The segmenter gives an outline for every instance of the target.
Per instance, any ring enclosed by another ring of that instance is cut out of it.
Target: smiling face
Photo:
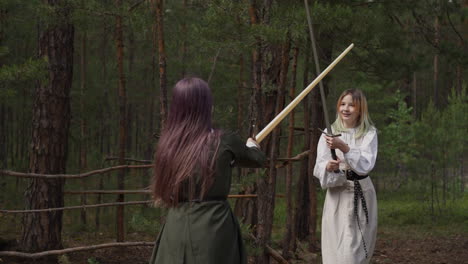
[[[348,128],[352,128],[356,127],[358,118],[359,118],[359,108],[353,100],[352,95],[350,94],[346,94],[342,99],[339,105],[339,114],[342,120],[345,127]]]

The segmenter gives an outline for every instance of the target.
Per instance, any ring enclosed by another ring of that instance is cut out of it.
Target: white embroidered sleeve
[[[376,129],[371,129],[365,134],[360,146],[355,146],[350,148],[349,152],[344,154],[345,161],[353,171],[360,175],[367,175],[373,168],[375,164],[377,155],[378,147],[377,133]]]

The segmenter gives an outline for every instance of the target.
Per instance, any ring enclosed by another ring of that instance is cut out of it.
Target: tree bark
[[[123,28],[122,15],[116,15],[116,44],[118,72],[118,83],[119,105],[119,164],[124,166],[125,162],[127,132],[127,111],[126,82],[123,63],[124,57]],[[117,242],[123,242],[125,230],[124,227],[124,206],[117,206]],[[125,170],[120,170],[118,175],[117,186],[118,189],[124,189]],[[117,202],[124,202],[124,195],[120,194],[117,198]],[[118,8],[122,8],[122,0],[116,0],[116,4]]]
[[[434,104],[437,108],[439,105],[439,89],[438,85],[439,81],[439,56],[438,51],[436,48],[435,53],[433,59],[433,96]],[[439,20],[437,16],[437,14],[434,21],[434,44],[437,48],[439,45],[440,31]]]
[[[286,230],[284,236],[283,243],[283,250],[282,255],[286,260],[290,258],[291,239],[293,231],[293,215],[289,212],[293,212],[292,193],[293,164],[290,162],[286,167],[286,179],[285,183],[286,187],[286,210],[287,214],[286,219]],[[296,79],[299,48],[295,46],[294,51],[292,68],[291,79],[291,84],[289,96],[292,101],[295,97]],[[287,152],[286,154],[287,158],[291,158],[293,149],[294,139],[294,115],[295,111],[293,110],[289,116],[289,126]]]
[[[52,174],[65,172],[67,155],[70,118],[70,91],[72,82],[73,66],[73,52],[74,28],[70,21],[70,10],[63,5],[63,1],[55,0],[43,1],[49,7],[56,10],[60,15],[55,23],[50,25],[40,32],[39,47],[39,56],[48,59],[48,81],[38,81],[36,85],[34,100],[32,126],[32,138],[29,169],[30,172]],[[35,252],[62,248],[61,234],[62,228],[62,211],[45,213],[27,214],[23,217],[21,244],[22,249],[27,252]],[[33,209],[63,207],[64,203],[63,194],[64,179],[32,179],[26,191],[26,209]]]
[[[300,175],[297,184],[298,188],[297,193],[294,214],[294,222],[293,245],[293,252],[296,248],[296,239],[303,240],[308,237],[309,227],[308,228],[309,220],[309,213],[308,208],[310,208],[309,191],[309,181],[307,174],[308,158],[301,161],[300,166]],[[309,83],[308,79],[310,59],[310,43],[308,39],[305,50],[303,85],[306,87]],[[303,102],[304,116],[304,131],[310,131],[310,118],[308,108],[309,110],[309,102],[308,98],[304,98]],[[304,145],[302,150],[305,151],[309,150],[310,138],[310,133],[306,132],[304,138]]]
[[[252,93],[249,104],[249,126],[248,130],[249,136],[253,136],[258,132],[258,128],[260,124],[260,119],[263,107],[261,104],[262,92],[261,76],[262,66],[261,45],[261,41],[258,37],[252,53],[252,87],[253,85]],[[258,211],[257,200],[237,200],[234,209],[236,215],[241,219],[243,223],[254,227],[257,223],[258,215],[257,216]],[[253,26],[259,23],[258,20],[258,12],[256,2],[255,0],[251,0],[249,4],[249,11],[250,25]],[[250,194],[257,193],[257,183],[254,183],[240,192],[240,194]],[[255,229],[251,231],[256,235],[256,231]]]
[[[164,36],[164,23],[163,25],[164,17],[164,0],[155,0],[155,8],[156,24],[158,44],[158,49],[159,71],[160,97],[160,102],[161,124],[161,130],[165,127],[167,116],[168,107],[167,98],[167,88],[166,65],[165,43]]]
[[[84,110],[84,103],[86,83],[86,49],[87,35],[85,31],[82,37],[81,54],[80,67],[81,65],[80,85],[81,83],[80,92],[80,111],[81,115],[80,124],[80,152],[79,167],[79,171],[86,171],[87,167],[87,143],[86,122]],[[87,223],[86,210],[84,208],[81,212],[81,221],[84,227]],[[84,205],[86,204],[86,195],[81,195],[81,204]],[[87,187],[86,180],[82,179],[82,186],[86,191]]]
[[[269,156],[270,160],[268,174],[266,177],[257,181],[258,187],[258,222],[257,226],[258,246],[265,249],[270,242],[273,225],[275,202],[277,169],[275,165],[275,161],[278,156],[280,143],[279,138],[281,127],[279,126],[272,131],[271,138],[266,138],[267,147],[265,149]],[[290,41],[288,32],[288,38],[280,47],[270,46],[268,49],[270,61],[265,61],[266,65],[264,68],[263,79],[273,87],[277,87],[276,91],[270,91],[266,96],[265,114],[268,120],[272,120],[284,107],[285,99],[285,90],[289,65]],[[258,263],[269,264],[270,255],[265,252],[258,259]],[[266,5],[265,10],[271,7]]]

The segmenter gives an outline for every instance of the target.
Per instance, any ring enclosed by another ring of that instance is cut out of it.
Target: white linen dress
[[[326,144],[325,137],[321,136],[318,144],[316,164],[314,170],[314,175],[319,179],[323,189],[328,189],[323,208],[321,237],[322,259],[322,264],[365,264],[369,263],[375,247],[377,227],[377,203],[375,190],[370,177],[359,180],[367,206],[369,223],[366,223],[366,217],[360,199],[358,204],[359,228],[354,211],[354,182],[347,179],[343,170],[350,169],[362,176],[369,174],[374,167],[377,155],[378,145],[377,132],[373,126],[366,134],[357,139],[353,136],[357,133],[355,128],[342,133],[341,139],[350,146],[350,151],[345,154],[336,148],[337,157],[341,160],[339,173],[325,171],[328,161],[332,159],[330,151]]]

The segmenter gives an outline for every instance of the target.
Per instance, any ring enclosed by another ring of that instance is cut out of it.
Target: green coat
[[[245,167],[261,167],[267,158],[259,149],[246,147],[245,143],[236,134],[223,134],[221,138],[220,145],[217,153],[215,180],[206,197],[208,201],[180,203],[178,207],[170,208],[164,225],[157,240],[151,259],[149,264],[247,264],[246,251],[242,239],[239,225],[226,199],[230,190],[232,171],[232,167],[236,166]]]

